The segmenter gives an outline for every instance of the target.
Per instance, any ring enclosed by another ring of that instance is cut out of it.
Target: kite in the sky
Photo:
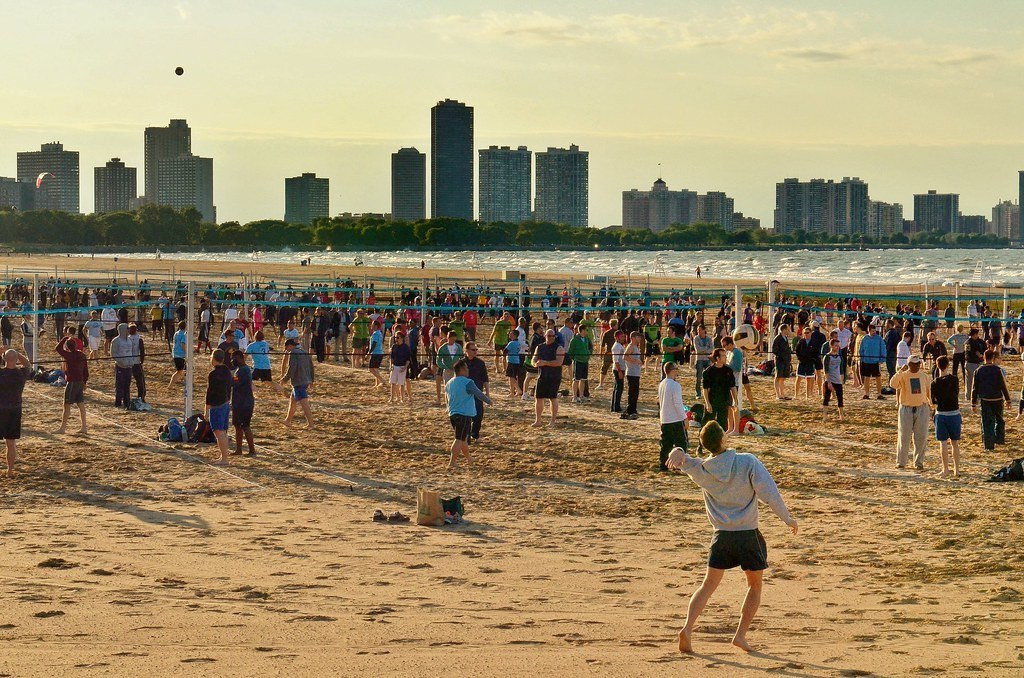
[[[48,177],[56,178],[55,174],[48,172],[43,172],[38,175],[35,183],[36,189],[40,188],[44,179]]]

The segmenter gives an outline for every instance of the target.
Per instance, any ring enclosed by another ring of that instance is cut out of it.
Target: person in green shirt
[[[455,333],[457,343],[461,346],[465,341],[466,326],[464,321],[460,312],[456,312],[453,317],[453,318],[449,323],[449,330]]]
[[[352,346],[353,350],[352,361],[352,366],[356,368],[362,367],[363,361],[369,347],[370,329],[370,321],[366,314],[365,310],[359,309],[349,327],[349,331],[352,337]]]
[[[494,324],[490,342],[494,350],[494,363],[495,369],[498,374],[503,374],[506,370],[507,365],[505,356],[503,351],[509,340],[509,334],[512,327],[511,320],[508,314],[503,314]]]
[[[584,333],[577,333],[569,343],[568,355],[573,365],[573,380],[572,384],[573,402],[578,404],[584,401],[588,377],[589,361],[593,352],[592,342],[589,335]]]
[[[578,329],[579,333],[584,334],[590,339],[592,344],[595,339],[594,334],[594,328],[597,326],[593,319],[589,317],[588,313],[584,310],[584,314],[578,325]]]
[[[676,326],[669,324],[667,328],[668,336],[663,339],[661,343],[662,355],[662,364],[673,362],[679,364],[683,364],[682,353],[684,346],[684,340],[678,336],[678,331]]]
[[[649,319],[643,327],[644,338],[646,343],[646,359],[645,363],[658,362],[657,358],[661,353],[661,337],[660,326],[655,319]]]
[[[457,342],[457,336],[455,332],[450,330],[447,335],[447,342],[439,347],[437,353],[436,365],[438,369],[436,373],[436,380],[440,388],[455,376],[454,369],[454,364],[464,357],[463,346]],[[440,391],[437,397],[438,404],[440,404]]]

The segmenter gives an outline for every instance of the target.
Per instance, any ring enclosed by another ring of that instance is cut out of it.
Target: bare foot
[[[536,421],[531,424],[531,427],[540,427],[543,425],[540,421]]]
[[[288,427],[292,426],[292,420],[288,418],[283,419],[283,424]]]
[[[734,636],[732,640],[733,645],[748,653],[753,652],[752,648],[746,640],[745,637]]]
[[[229,460],[225,459],[219,459],[210,463],[213,465],[218,466],[228,466],[229,464]]]
[[[85,436],[88,435],[88,431],[85,429],[80,429],[74,433],[76,434],[74,435],[81,435]]]
[[[55,434],[62,435],[66,433],[66,429],[62,427],[55,432]]]
[[[693,653],[691,638],[692,633],[684,628],[678,633],[678,645],[680,653]]]
[[[557,426],[557,421],[555,420],[550,420],[547,425],[548,427],[552,427]]]

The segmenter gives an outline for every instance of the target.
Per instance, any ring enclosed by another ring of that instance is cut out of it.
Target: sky
[[[285,177],[311,171],[331,179],[331,213],[390,211],[390,153],[405,145],[429,152],[429,108],[444,97],[475,106],[475,145],[526,145],[535,150],[575,143],[590,153],[590,223],[596,227],[621,223],[621,191],[648,187],[660,173],[671,189],[723,190],[735,199],[735,209],[771,225],[778,180],[860,176],[874,199],[901,203],[911,219],[914,192],[959,192],[963,213],[988,215],[999,200],[1017,198],[1017,171],[1024,168],[1024,93],[1019,75],[1024,64],[1024,2],[935,3],[915,0],[840,2],[702,2],[683,0],[537,2],[340,0],[193,0],[132,2],[51,0],[45,3],[4,3],[5,36],[0,45],[0,176],[16,176],[16,153],[53,140],[81,153],[81,202],[84,212],[93,206],[92,168],[116,156],[143,172],[143,128],[186,117],[192,129],[193,153],[213,157],[215,201],[220,221],[283,217]]]

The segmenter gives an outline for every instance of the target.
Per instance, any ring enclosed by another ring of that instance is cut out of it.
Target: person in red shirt
[[[469,340],[474,341],[476,340],[476,329],[478,322],[478,312],[474,309],[471,308],[464,311],[462,315],[462,318]]]
[[[88,362],[86,356],[82,350],[82,345],[75,336],[77,330],[73,327],[66,327],[65,335],[56,346],[56,352],[64,359],[66,379],[62,419],[58,434],[66,434],[66,428],[72,406],[76,404],[80,412],[81,428],[77,433],[87,435],[87,420],[84,396],[85,387],[89,377]]]

